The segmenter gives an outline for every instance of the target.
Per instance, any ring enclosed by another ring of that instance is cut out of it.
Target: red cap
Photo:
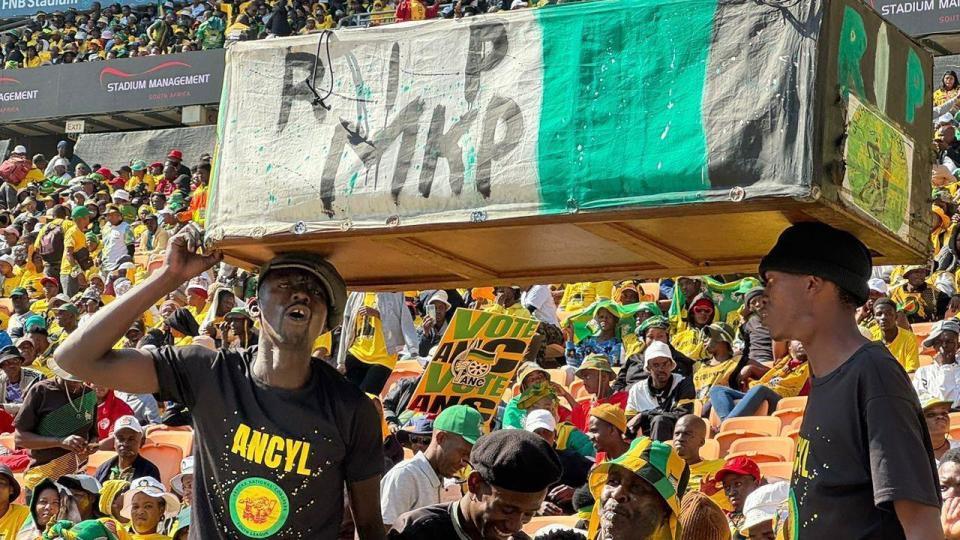
[[[173,159],[182,161],[183,157],[183,155],[181,151],[177,149],[173,149],[168,153],[167,158],[169,159]]]
[[[735,457],[726,461],[723,467],[714,475],[715,481],[722,482],[724,477],[728,474],[748,475],[753,477],[759,483],[761,479],[761,474],[758,465],[752,460],[746,457]]]
[[[160,168],[164,167],[164,164],[160,162],[155,162],[151,164],[150,163],[149,168],[153,168],[160,167]]]
[[[43,286],[49,283],[51,283],[55,285],[59,288],[59,282],[56,278],[47,276],[41,278],[40,282],[41,286]]]
[[[110,180],[114,178],[114,174],[109,169],[104,167],[97,170],[96,173],[102,175],[105,179]]]

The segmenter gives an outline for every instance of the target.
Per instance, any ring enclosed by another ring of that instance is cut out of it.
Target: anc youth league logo
[[[229,502],[230,514],[232,522],[244,535],[254,538],[263,538],[271,536],[283,526],[289,514],[289,501],[285,492],[276,484],[266,479],[253,477],[245,479],[237,484],[232,491]]]

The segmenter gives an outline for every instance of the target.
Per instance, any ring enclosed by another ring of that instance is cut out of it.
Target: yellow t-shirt
[[[45,298],[44,298],[31,303],[30,311],[38,315],[46,317],[46,313],[48,310],[49,305],[49,301]]]
[[[884,343],[883,332],[879,325],[872,328],[871,340],[883,342],[891,353],[909,374],[915,372],[919,366],[919,348],[915,336],[911,331],[898,327],[898,332],[896,337],[892,343]]]
[[[44,277],[42,272],[36,272],[31,270],[26,265],[18,270],[20,278],[20,286],[26,288],[30,297],[35,299],[43,296],[43,289],[39,281]]]
[[[704,460],[694,465],[689,467],[690,471],[688,486],[688,490],[693,491],[701,491],[703,480],[709,476],[716,474],[723,466],[725,462],[722,458],[717,460]],[[720,489],[709,495],[710,499],[725,511],[731,511],[732,507],[723,490]]]
[[[313,345],[313,351],[322,349],[326,350],[328,355],[332,352],[332,332],[328,331],[320,335],[315,341]]]
[[[380,319],[375,317],[358,317],[355,321],[354,329],[355,337],[349,352],[360,361],[369,364],[382,365],[392,370],[395,366],[397,361],[397,355],[391,355],[387,350]],[[365,293],[363,306],[377,308],[377,297],[375,293]]]
[[[129,537],[132,540],[170,540],[171,537],[166,535],[160,534],[142,534],[131,533]]]
[[[10,505],[7,511],[0,520],[0,539],[15,539],[23,524],[30,516],[30,511],[28,507],[15,503]]]
[[[64,221],[63,225],[64,245],[64,254],[61,263],[61,274],[64,275],[78,273],[82,273],[82,270],[78,264],[71,264],[67,257],[67,249],[73,249],[74,253],[86,247],[86,241],[85,234],[71,221]]]
[[[146,184],[150,192],[154,192],[156,185],[156,181],[154,177],[148,174],[145,174],[142,180],[133,175],[126,183],[124,187],[127,192],[132,191],[138,187],[142,183]]]
[[[706,345],[699,330],[692,328],[688,328],[674,335],[671,341],[672,345],[680,352],[694,360],[702,360],[708,357],[706,350]]]
[[[31,183],[38,182],[44,180],[45,176],[41,170],[34,166],[27,174],[21,182],[17,186],[18,191],[22,190],[29,186]]]
[[[14,275],[3,280],[2,295],[5,298],[9,298],[13,290],[19,287],[22,280],[22,271],[16,267],[14,269]]]
[[[739,363],[740,357],[734,357],[717,365],[712,366],[705,362],[700,364],[693,376],[693,380],[696,391],[696,395],[697,399],[704,399],[708,397],[710,388],[717,385],[727,387],[729,386],[729,380]]]
[[[645,348],[645,342],[639,338],[635,333],[624,333],[622,337],[622,345],[624,352],[624,357],[629,358],[634,355],[638,355],[642,354]]]

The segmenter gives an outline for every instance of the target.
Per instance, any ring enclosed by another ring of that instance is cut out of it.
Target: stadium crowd
[[[38,12],[23,25],[3,33],[0,39],[0,65],[4,69],[33,68],[42,66],[167,54],[222,48],[228,41],[261,39],[319,32],[339,27],[370,26],[414,20],[461,17],[502,10],[541,7],[549,2],[462,0],[441,5],[439,0],[337,0],[329,1],[307,0],[192,0],[187,3],[167,1],[159,5],[135,6],[115,4],[104,7],[96,1],[90,11],[82,12],[72,8],[65,11]]]
[[[17,145],[0,169],[0,537],[80,539],[228,538],[282,533],[310,538],[422,538],[661,539],[794,538],[802,536],[960,538],[960,391],[957,351],[960,344],[960,278],[956,119],[940,116],[936,129],[940,162],[933,172],[933,247],[929,264],[874,268],[860,241],[827,226],[803,224],[789,227],[761,264],[759,276],[682,276],[664,279],[348,294],[334,267],[312,255],[284,254],[253,273],[225,263],[214,253],[195,254],[204,228],[211,169],[209,154],[189,164],[177,148],[162,156],[136,156],[114,169],[84,161],[65,140],[49,158]],[[536,321],[537,331],[489,422],[470,404],[450,404],[427,414],[415,407],[415,397],[460,307]],[[315,358],[290,367],[290,350]],[[312,455],[307,432],[324,433]],[[922,526],[933,510],[937,517],[933,534]],[[956,87],[956,74],[947,74],[942,91]],[[242,420],[234,429],[223,426],[232,415]],[[265,470],[285,470],[267,481]]]

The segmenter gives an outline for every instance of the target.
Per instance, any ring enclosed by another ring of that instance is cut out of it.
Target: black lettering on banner
[[[499,22],[473,24],[470,28],[465,74],[464,95],[467,102],[473,104],[479,91],[481,73],[492,69],[498,65],[507,55],[509,48],[506,25]]]
[[[512,99],[495,96],[488,105],[484,119],[480,146],[477,155],[476,185],[478,190],[485,198],[489,198],[491,193],[491,185],[490,180],[492,162],[506,156],[514,150],[519,144],[523,135],[524,129],[522,113],[519,107]],[[504,129],[499,141],[496,137],[498,126],[502,121],[504,125]]]
[[[312,106],[315,95],[306,82],[313,76],[314,67],[316,64],[317,76],[311,83],[315,85],[316,80],[322,80],[325,72],[325,65],[317,63],[317,58],[313,53],[299,52],[292,52],[288,47],[284,61],[284,76],[281,100],[281,106],[277,123],[277,135],[281,135],[287,126],[294,101],[303,101],[310,105],[318,124],[322,123],[326,115],[326,110],[322,107]],[[294,75],[299,71],[304,71],[308,75],[294,82]]]
[[[464,176],[463,150],[459,141],[473,123],[477,115],[477,110],[473,109],[462,115],[458,121],[453,123],[448,131],[444,131],[446,116],[446,106],[438,105],[434,110],[425,145],[424,157],[420,175],[419,190],[422,197],[429,198],[435,177],[436,167],[439,158],[447,161],[449,171],[448,180],[453,194],[459,196],[462,192]]]

